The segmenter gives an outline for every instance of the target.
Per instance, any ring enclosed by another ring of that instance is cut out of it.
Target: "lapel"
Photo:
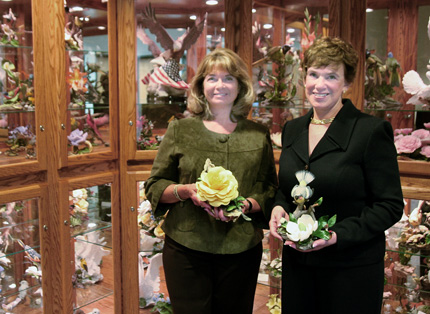
[[[318,144],[315,148],[310,158],[311,161],[320,157],[320,156],[336,150],[346,151],[347,148],[350,142],[353,131],[360,112],[352,103],[349,99],[342,99],[343,106],[337,115],[335,119],[328,129],[326,133]]]
[[[343,106],[323,137],[315,148],[311,156],[309,158],[308,141],[308,130],[310,119],[314,110],[310,110],[306,115],[301,118],[297,119],[297,121],[290,131],[286,144],[286,146],[290,146],[298,156],[301,159],[306,163],[316,159],[332,151],[340,150],[345,151],[347,148],[349,143],[358,117],[360,112],[352,103],[349,99],[343,99]]]

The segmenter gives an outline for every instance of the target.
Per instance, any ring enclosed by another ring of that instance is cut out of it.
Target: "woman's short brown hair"
[[[304,66],[304,73],[306,76],[307,70],[311,67],[319,68],[334,64],[339,65],[343,65],[345,72],[344,76],[347,83],[352,83],[355,77],[358,61],[358,53],[352,46],[352,45],[339,38],[333,37],[322,37],[322,38],[315,40],[313,44],[304,52],[304,58],[303,62]]]
[[[206,99],[204,95],[203,84],[205,78],[213,69],[222,69],[237,79],[239,91],[238,95],[233,105],[230,115],[232,121],[237,121],[237,119],[244,118],[248,115],[250,109],[255,98],[252,81],[249,75],[248,69],[245,63],[236,53],[229,49],[225,48],[217,48],[206,56],[200,64],[190,86],[190,94],[188,100],[188,110],[193,114],[201,117],[206,120],[211,120],[214,118]]]

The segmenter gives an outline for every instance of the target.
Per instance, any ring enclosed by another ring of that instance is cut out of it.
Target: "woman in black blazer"
[[[305,251],[296,248],[295,242],[285,241],[283,250],[282,295],[282,313],[293,314],[379,314],[381,310],[384,279],[385,231],[401,218],[403,211],[403,200],[392,128],[389,122],[363,113],[356,109],[349,99],[342,99],[342,95],[350,86],[355,76],[358,57],[351,45],[337,38],[323,37],[315,42],[304,54],[305,88],[306,97],[313,108],[305,115],[286,123],[283,129],[279,176],[279,186],[270,222],[271,235],[283,240],[276,230],[282,217],[288,218],[288,214],[296,209],[290,190],[298,183],[295,173],[300,170],[308,170],[316,177],[308,186],[315,190],[308,204],[313,204],[319,197],[323,197],[323,202],[315,211],[316,218],[337,215],[337,221],[331,229],[331,239],[314,241],[312,249]]]

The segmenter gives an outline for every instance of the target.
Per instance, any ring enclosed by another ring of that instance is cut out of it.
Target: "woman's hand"
[[[205,201],[201,201],[197,196],[197,190],[195,182],[194,184],[189,184],[183,185],[184,191],[184,195],[185,195],[192,200],[195,205],[201,207],[211,216],[218,220],[226,221],[226,222],[231,220],[231,218],[229,217],[224,216],[223,211],[221,208],[215,208],[210,205],[206,202]]]
[[[212,206],[210,206],[207,202],[203,201],[200,200],[197,196],[197,191],[196,184],[194,183],[192,184],[187,184],[182,186],[184,189],[184,193],[188,199],[189,197],[195,205],[203,208],[210,215],[214,217],[215,217],[214,214]]]
[[[312,251],[317,251],[329,246],[333,245],[337,243],[337,236],[335,232],[331,232],[331,236],[329,240],[327,240],[319,239],[313,242],[313,248],[309,250],[308,250],[305,252]]]
[[[270,232],[272,236],[282,241],[284,241],[282,237],[278,234],[277,229],[280,224],[280,220],[284,217],[288,220],[289,220],[289,218],[282,206],[275,206],[272,211],[271,218],[269,224],[270,228]]]
[[[285,243],[284,244],[289,246],[292,248],[304,253],[308,252],[317,251],[329,246],[334,245],[337,241],[337,236],[335,232],[332,232],[331,235],[330,239],[328,240],[319,239],[313,242],[313,247],[314,248],[305,250],[297,249],[295,243],[290,241],[285,241]]]

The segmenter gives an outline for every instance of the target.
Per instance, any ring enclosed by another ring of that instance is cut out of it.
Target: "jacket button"
[[[227,135],[226,137],[220,138],[219,141],[221,143],[226,143],[229,139],[229,138]]]

